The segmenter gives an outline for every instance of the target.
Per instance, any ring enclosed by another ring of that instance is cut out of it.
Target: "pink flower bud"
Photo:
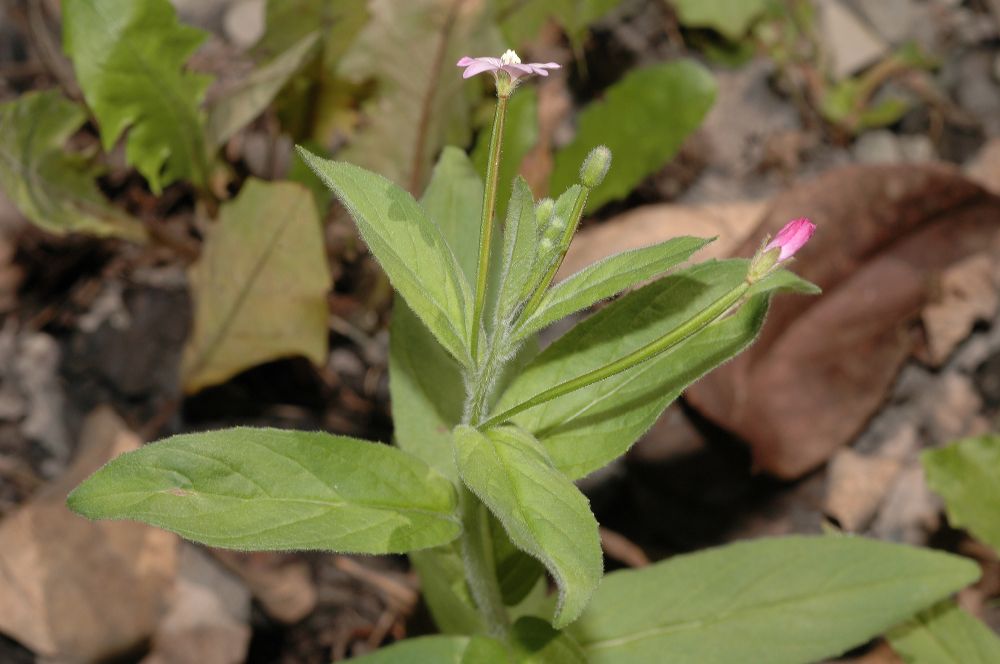
[[[779,231],[775,238],[764,247],[762,254],[776,248],[781,248],[777,260],[779,262],[789,259],[805,245],[814,233],[816,225],[806,218],[800,218],[789,222]]]

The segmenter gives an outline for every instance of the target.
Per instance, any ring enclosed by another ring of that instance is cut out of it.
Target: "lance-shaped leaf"
[[[449,545],[418,551],[410,552],[409,557],[412,565],[420,576],[422,597],[430,612],[439,631],[445,634],[466,634],[483,633],[488,631],[478,611],[466,581],[464,563],[458,546],[453,543]]]
[[[23,215],[40,227],[52,233],[83,232],[98,235],[116,235],[139,241],[145,239],[145,232],[138,221],[110,205],[97,188],[94,180],[101,172],[81,156],[63,151],[64,142],[87,120],[85,110],[68,100],[55,90],[28,94],[0,106],[0,188]]]
[[[695,61],[681,60],[632,71],[607,90],[600,101],[593,102],[582,111],[578,120],[578,131],[572,142],[556,153],[550,191],[558,192],[577,181],[580,166],[594,145],[605,144],[614,155],[614,162],[603,182],[589,195],[587,210],[595,210],[605,203],[624,197],[645,178],[660,169],[680,148],[685,138],[699,126],[714,101],[716,86],[710,73]]]
[[[522,294],[535,285],[530,283],[535,271],[538,254],[538,228],[533,197],[525,179],[519,176],[515,180],[504,226],[504,241],[501,262],[501,275],[499,289],[497,315],[499,320],[506,322],[511,320],[522,300]]]
[[[242,370],[273,359],[302,354],[318,365],[325,362],[328,336],[326,295],[332,283],[324,252],[321,227],[310,193],[302,186],[286,182],[271,183],[249,179],[236,199],[223,206],[219,221],[209,232],[200,258],[189,273],[195,303],[193,332],[185,348],[182,363],[182,382],[189,393],[226,380]]]
[[[207,156],[199,107],[211,78],[185,71],[185,63],[207,36],[204,32],[179,24],[170,0],[63,0],[64,48],[72,61],[79,84],[99,126],[104,150],[109,151],[127,129],[126,157],[146,178],[154,192],[178,179],[187,179],[202,186],[207,180]]]
[[[548,622],[534,616],[526,616],[517,620],[511,630],[510,639],[518,664],[588,664],[585,651],[564,631],[555,630]]]
[[[948,600],[926,610],[889,632],[888,637],[893,650],[909,664],[1000,664],[1000,638],[984,624],[958,607],[953,601]]]
[[[809,291],[811,286],[783,270],[758,283],[749,299],[737,313],[717,321],[653,359],[597,383],[536,406],[514,417],[516,423],[532,432],[542,442],[556,466],[572,478],[578,478],[605,465],[625,452],[655,421],[662,411],[692,382],[745,348],[758,334],[767,309],[768,294],[776,289]],[[534,359],[508,389],[492,412],[500,413],[548,389],[606,365],[666,335],[742,282],[746,274],[746,260],[710,261],[666,277],[625,296],[583,321],[556,341]]]
[[[499,641],[485,636],[424,636],[399,642],[359,658],[350,660],[362,664],[417,664],[430,663],[453,664],[512,664],[505,648]]]
[[[115,458],[79,486],[67,499],[71,509],[89,518],[135,520],[158,526],[205,545],[246,550],[319,550],[379,554],[409,551],[449,543],[461,529],[455,514],[456,496],[452,485],[423,462],[393,447],[325,433],[266,429],[236,428],[225,430],[175,436]]]
[[[450,430],[459,423],[466,394],[462,368],[448,353],[402,299],[396,299],[390,329],[389,381],[396,443],[404,449],[422,458],[453,481],[458,482]],[[434,221],[454,253],[462,271],[469,283],[475,278],[478,260],[478,232],[483,193],[483,184],[464,151],[449,146],[443,150],[420,204],[429,218]]]
[[[378,94],[366,108],[368,121],[341,157],[384,175],[414,193],[422,190],[437,152],[446,144],[464,145],[469,143],[471,103],[479,97],[480,89],[463,80],[455,64],[461,57],[470,53],[498,53],[502,51],[499,36],[489,19],[488,2],[457,0],[373,0],[368,6],[372,18],[340,61],[340,74],[355,83],[373,79],[378,86]]]
[[[490,431],[485,434],[465,426],[455,429],[456,460],[463,481],[500,521],[514,544],[542,562],[555,578],[559,589],[559,599],[552,624],[558,629],[576,620],[600,582],[604,570],[598,527],[587,500],[574,484],[554,467],[540,444],[526,432],[510,427]]]
[[[986,435],[957,442],[941,449],[928,451],[923,454],[921,460],[925,469],[929,486],[944,498],[950,524],[957,528],[967,528],[980,540],[1000,553],[1000,435]]]
[[[581,619],[570,630],[592,664],[695,662],[702,664],[806,664],[842,654],[975,580],[980,572],[972,561],[943,553],[860,538],[840,537],[792,537],[745,542],[674,558],[640,570],[616,572],[607,576]]]
[[[223,92],[208,108],[206,131],[207,142],[213,146],[221,146],[234,134],[255,119],[266,109],[289,80],[302,66],[318,42],[319,34],[314,32],[307,35],[271,61],[254,70],[251,74]]]
[[[364,240],[387,274],[393,286],[452,356],[464,363],[470,363],[468,346],[472,305],[470,288],[455,257],[438,227],[410,195],[385,178],[351,164],[319,158],[300,147],[298,153],[327,186],[332,189],[353,218]]]
[[[662,274],[690,258],[693,254],[711,241],[693,237],[679,237],[656,245],[620,253],[593,264],[562,281],[549,290],[541,301],[536,312],[519,326],[518,335],[532,334],[573,313]]]

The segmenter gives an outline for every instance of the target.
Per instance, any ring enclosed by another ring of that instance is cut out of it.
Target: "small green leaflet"
[[[211,78],[184,70],[187,60],[205,40],[206,33],[179,23],[169,0],[62,0],[64,49],[71,60],[88,105],[97,119],[105,151],[110,151],[126,130],[126,157],[145,177],[154,193],[159,193],[164,186],[182,178],[204,187],[208,178],[208,165],[200,105]]]
[[[67,501],[72,510],[91,519],[129,519],[158,526],[205,545],[244,550],[317,550],[377,554],[398,553],[445,544],[458,536],[461,527],[455,515],[456,497],[452,484],[415,457],[384,445],[326,433],[240,428],[175,436],[122,455],[105,465],[70,494]]]
[[[702,664],[807,664],[840,655],[977,579],[979,567],[970,560],[933,551],[853,537],[788,537],[743,542],[692,554],[679,556],[646,568],[612,573],[605,578],[582,618],[569,631],[581,646],[592,664],[695,662]]]
[[[539,240],[534,201],[530,190],[525,180],[519,176],[515,179],[504,226],[504,240],[500,263],[502,271],[499,288],[497,316],[499,321],[506,323],[511,320],[518,307],[522,302],[522,296],[535,286],[531,281],[536,272],[535,268],[538,257],[537,245]]]
[[[471,291],[457,260],[444,238],[440,229],[410,195],[385,178],[351,164],[322,159],[299,147],[297,152],[327,186],[332,189],[351,214],[364,240],[387,274],[393,286],[451,355],[464,364],[471,364],[469,345],[471,322]]]
[[[516,546],[541,561],[554,576],[559,587],[559,601],[552,624],[557,628],[565,627],[580,615],[601,580],[603,563],[598,527],[587,500],[574,484],[552,465],[540,444],[526,432],[510,427],[493,430],[485,434],[469,427],[462,426],[455,429],[456,460],[463,481],[502,523],[508,535]]]
[[[889,632],[888,637],[893,650],[908,664],[1000,664],[1000,638],[984,624],[961,609],[949,599],[925,611]]]
[[[32,92],[12,101],[0,105],[0,188],[24,216],[43,229],[56,234],[83,232],[98,235],[115,235],[136,241],[145,240],[146,234],[140,222],[110,204],[99,191],[94,181],[101,171],[80,155],[66,152],[63,145],[86,121],[86,110],[71,102],[57,91]]]
[[[1000,435],[986,435],[959,441],[941,449],[924,452],[921,459],[926,473],[929,486],[944,498],[950,524],[957,528],[966,528],[979,539],[1000,553]]]

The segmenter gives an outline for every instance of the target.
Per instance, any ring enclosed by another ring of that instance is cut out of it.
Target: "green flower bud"
[[[537,202],[535,210],[537,227],[544,228],[548,223],[553,214],[555,202],[550,198],[544,198]]]
[[[602,145],[593,149],[584,161],[580,171],[580,182],[585,186],[592,189],[600,185],[607,173],[611,163],[612,155],[610,149]]]

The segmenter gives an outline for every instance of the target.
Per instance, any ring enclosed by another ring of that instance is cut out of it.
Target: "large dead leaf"
[[[120,654],[142,643],[153,631],[175,576],[178,538],[170,533],[135,523],[106,521],[91,522],[71,513],[65,505],[66,494],[101,465],[121,453],[138,448],[141,442],[112,411],[101,409],[89,417],[85,423],[77,459],[67,473],[38,492],[32,499],[0,524],[0,629],[38,654],[59,661],[96,661]]]
[[[368,121],[342,157],[388,177],[416,194],[422,191],[437,153],[445,143],[466,144],[469,138],[471,95],[478,95],[476,87],[463,79],[455,63],[464,55],[487,55],[501,52],[499,36],[489,19],[488,3],[483,0],[373,0],[369,6],[371,20],[341,61],[342,76],[356,82],[374,78],[379,87],[376,99],[367,109]]]
[[[895,165],[891,166],[858,166],[837,170],[796,187],[775,199],[760,228],[734,254],[750,256],[765,232],[773,233],[792,217],[809,216],[819,224],[816,237],[799,253],[794,271],[825,289],[823,297],[777,297],[759,341],[734,361],[712,373],[688,391],[688,399],[697,409],[750,443],[757,467],[784,478],[796,478],[823,463],[836,449],[850,441],[879,406],[898,371],[919,340],[915,324],[923,305],[935,288],[933,276],[972,253],[998,250],[1000,200],[946,166]]]
[[[225,380],[254,365],[286,356],[303,355],[319,365],[326,359],[328,310],[325,297],[332,281],[325,257],[320,223],[309,191],[289,182],[269,183],[251,179],[245,185],[237,198],[223,207],[220,219],[207,237],[201,258],[191,271],[190,277],[195,304],[194,331],[183,353],[182,374],[184,389],[190,393]]]

